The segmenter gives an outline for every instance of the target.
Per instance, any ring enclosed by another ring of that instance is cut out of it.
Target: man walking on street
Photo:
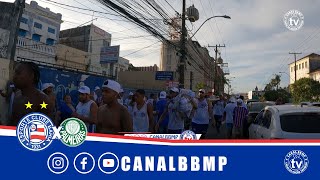
[[[207,100],[205,97],[205,91],[204,89],[200,89],[199,92],[199,98],[197,99],[195,99],[196,106],[195,113],[193,116],[192,121],[192,131],[197,134],[202,134],[203,137],[207,132],[208,127],[210,118],[213,119],[212,109],[212,105],[210,102],[209,104]]]
[[[233,138],[238,139],[242,138],[243,136],[243,127],[244,121],[245,121],[248,114],[248,110],[244,107],[242,106],[243,102],[242,99],[238,99],[237,102],[237,107],[235,107],[234,111],[233,128],[232,132]]]
[[[224,116],[227,132],[227,139],[231,139],[232,137],[233,122],[234,110],[237,107],[236,100],[234,97],[231,97],[228,103],[224,109]]]
[[[23,62],[18,64],[15,68],[14,72],[13,79],[14,84],[17,89],[21,90],[21,94],[15,96],[12,107],[12,115],[10,121],[8,125],[17,126],[18,122],[26,115],[32,112],[40,112],[48,116],[52,119],[52,110],[53,108],[51,104],[49,104],[49,99],[47,95],[37,89],[36,86],[38,85],[40,78],[40,72],[38,67],[35,63],[31,62]],[[46,106],[40,106],[40,104],[46,104]]]
[[[220,98],[215,104],[213,108],[214,112],[214,118],[216,122],[216,127],[218,135],[220,132],[220,128],[222,123],[224,108],[224,103],[223,96],[220,96]]]
[[[145,95],[145,91],[141,89],[137,89],[135,93],[135,103],[133,109],[133,131],[136,132],[154,132],[154,125],[153,108],[152,104],[148,103],[144,100]]]
[[[121,90],[121,87],[119,83],[115,81],[111,80],[106,80],[102,86],[102,97],[104,104],[103,106],[99,107],[98,112],[97,133],[112,134],[118,134],[122,132],[132,132],[133,128],[132,119],[126,107],[118,103],[118,97]]]
[[[88,132],[92,132],[91,133],[95,132],[95,126],[97,122],[97,115],[98,107],[96,103],[92,100],[90,98],[90,91],[89,87],[85,86],[81,86],[78,91],[80,93],[79,96],[79,102],[77,106],[76,107],[76,112],[72,114],[72,116],[80,119],[84,122],[86,123]]]
[[[175,87],[173,87],[170,91],[170,95],[171,99],[166,109],[159,119],[159,121],[156,126],[156,132],[159,128],[159,124],[163,121],[167,114],[168,113],[169,113],[168,132],[170,134],[181,134],[184,130],[184,124],[187,117],[188,109],[188,100],[184,97],[180,95],[179,94],[179,89]]]
[[[156,105],[156,111],[158,115],[162,115],[165,110],[166,107],[168,102],[167,101],[167,96],[165,91],[161,91],[160,93],[159,100]],[[163,121],[159,124],[159,128],[158,132],[161,134],[166,134],[168,131],[168,125],[169,117],[167,114]],[[155,122],[158,123],[158,122],[159,121]]]

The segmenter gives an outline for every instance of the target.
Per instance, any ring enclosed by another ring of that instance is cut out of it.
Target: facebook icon
[[[76,170],[78,172],[82,174],[87,174],[91,172],[94,168],[95,166],[95,162],[94,157],[90,154],[86,152],[82,152],[77,155],[74,160],[74,163],[73,163]]]

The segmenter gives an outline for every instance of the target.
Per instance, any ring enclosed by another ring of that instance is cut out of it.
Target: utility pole
[[[297,74],[296,71],[297,73],[296,59],[296,55],[298,54],[303,54],[301,53],[292,52],[292,53],[290,51],[289,54],[292,54],[294,55],[295,63],[294,69],[295,71],[295,83],[297,79]]]
[[[15,58],[16,47],[18,36],[19,31],[20,21],[25,5],[25,0],[16,0],[14,3],[14,7],[12,15],[12,20],[10,28],[10,34],[8,44],[7,55],[7,59],[11,60],[10,61],[9,66],[9,78],[11,79],[13,75],[14,58]]]
[[[218,89],[218,87],[216,83],[217,81],[217,66],[218,62],[217,64],[218,56],[218,48],[223,47],[227,47],[224,45],[219,45],[221,44],[213,46],[208,45],[208,47],[214,47],[215,49],[214,48],[215,54],[214,69],[214,79],[213,77],[214,81],[214,92],[216,93]]]
[[[180,50],[181,56],[180,54],[179,71],[179,86],[180,88],[184,88],[184,79],[185,67],[186,49],[186,43],[185,45],[186,37],[186,22],[185,24],[186,18],[186,0],[183,0],[182,13],[182,31],[180,39]]]

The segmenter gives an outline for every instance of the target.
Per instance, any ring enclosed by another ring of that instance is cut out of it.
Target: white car
[[[309,106],[310,107],[311,106],[320,107],[320,102],[301,102],[301,106]]]
[[[252,139],[320,139],[320,108],[316,107],[303,107],[295,105],[280,105],[276,106],[268,106],[263,109],[257,116],[249,128],[249,138]]]

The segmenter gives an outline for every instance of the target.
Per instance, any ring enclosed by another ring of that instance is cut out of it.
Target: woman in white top
[[[137,89],[135,93],[135,101],[132,112],[133,116],[133,132],[154,132],[154,125],[153,112],[153,108],[151,104],[146,103],[146,102],[144,99],[145,95],[145,91],[141,89]]]

